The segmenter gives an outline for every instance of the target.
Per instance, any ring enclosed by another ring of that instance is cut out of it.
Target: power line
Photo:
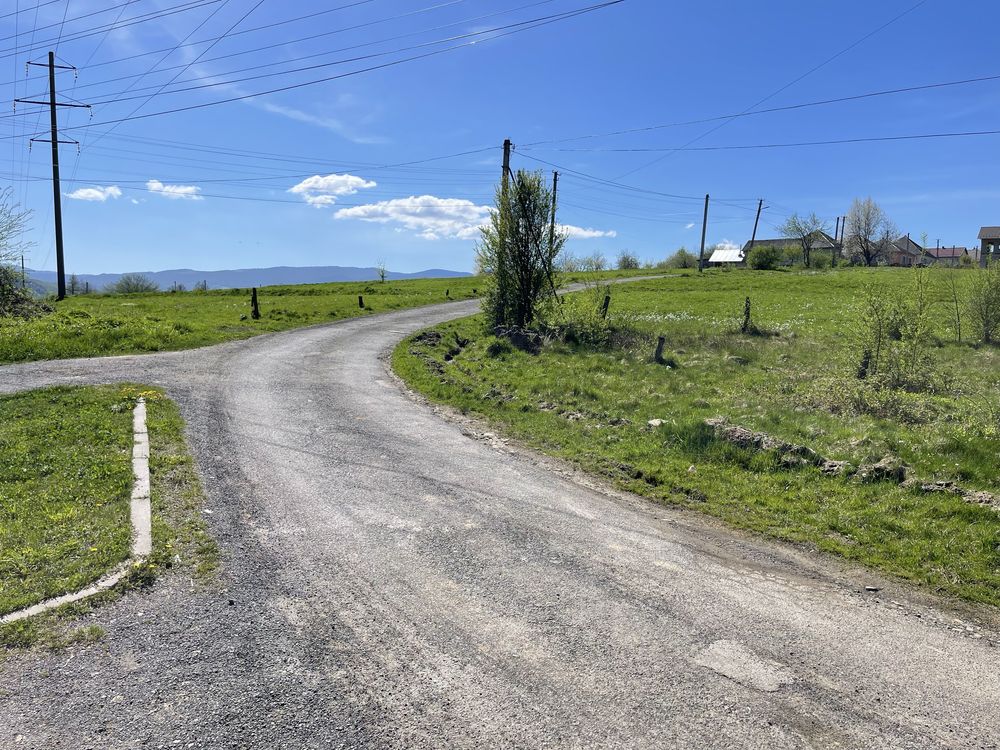
[[[864,137],[795,142],[760,144],[743,144],[708,146],[689,146],[638,148],[567,148],[550,150],[573,152],[667,152],[688,151],[693,152],[768,149],[878,142],[885,142],[983,136],[1000,134],[1000,130],[973,131]]]
[[[200,53],[184,67],[182,71],[178,72],[155,92],[147,97],[129,113],[126,119],[134,116],[151,100],[158,95],[180,75],[194,64],[208,51],[231,32],[244,20],[263,4],[266,0],[259,0],[252,7],[233,24],[229,28],[221,37]],[[174,48],[179,48],[195,33],[213,18],[219,12],[228,5],[229,0],[224,0],[209,16],[204,19],[180,42]],[[108,132],[113,132],[120,123],[113,124]],[[173,52],[169,52],[160,59],[165,60]],[[155,63],[150,70],[155,67],[160,63]]]
[[[433,27],[339,48],[283,60],[280,64],[287,64],[323,56],[382,44],[457,26],[461,26],[494,17],[541,5],[549,4],[556,0],[538,0],[534,2]],[[442,3],[409,12],[308,36],[230,53],[202,60],[205,64],[262,51],[371,26],[438,9],[465,0],[453,0],[448,3]],[[80,87],[84,89],[145,76],[143,73],[126,75],[94,82]],[[230,75],[236,73],[272,67],[276,63],[266,63],[233,70],[218,75]],[[150,54],[150,52],[101,63],[93,67],[125,61]],[[186,67],[182,64],[165,68],[160,68],[159,73]],[[189,47],[220,38],[214,36],[210,40],[188,43]],[[197,77],[179,82],[184,83],[205,79],[205,77]],[[175,47],[160,51],[173,51]],[[353,4],[338,8],[352,7]],[[147,90],[156,87],[151,85]]]
[[[739,113],[625,129],[601,133],[576,136],[560,139],[537,141],[521,145],[522,149],[542,145],[571,142],[581,140],[609,137],[712,122],[787,111],[867,99],[877,97],[1000,80],[1000,74],[950,81],[916,85],[819,100]]]
[[[37,10],[38,8],[54,4],[64,0],[48,0],[45,2],[39,1],[34,8],[29,7],[22,10],[16,4],[16,10],[12,12],[0,15],[0,19],[17,16],[22,13],[32,12],[30,10]],[[15,24],[17,19],[15,18]]]
[[[95,11],[79,16],[71,18],[67,18],[68,14],[69,2],[66,3],[63,19],[60,23],[53,23],[46,26],[36,27],[33,31],[41,31],[46,29],[58,27],[62,28],[67,22],[72,23],[79,20],[97,15],[103,14],[128,5],[135,0],[127,0],[124,3]],[[16,34],[4,37],[0,37],[0,42],[9,40],[21,35],[15,32]],[[30,32],[25,31],[22,35],[26,35]]]
[[[466,0],[450,0],[450,1],[355,25],[303,37],[295,38],[208,59],[206,63],[303,42],[327,36],[396,20],[448,6]],[[174,48],[170,47],[135,54],[93,64],[91,69],[120,63],[169,51]],[[298,18],[268,24],[237,32],[238,34],[267,29],[302,19]],[[188,43],[190,47],[216,41],[219,37],[208,37],[208,38]],[[361,3],[354,2],[328,9],[323,12],[332,12],[352,7]],[[423,32],[413,32],[381,41],[388,41],[418,34]],[[124,80],[134,76],[122,76],[100,82],[101,84],[113,81]],[[525,7],[553,2],[555,0],[540,0]],[[476,20],[475,18],[438,27],[442,28]],[[511,11],[501,11],[476,18],[483,18]],[[363,0],[363,2],[371,2],[375,0]]]
[[[172,89],[168,91],[163,91],[172,81],[160,86],[154,95],[169,95],[211,88],[230,86],[235,84],[304,72],[388,56],[471,38],[493,35],[500,31],[535,25],[572,16],[577,12],[572,11],[527,20],[430,41],[386,51],[379,52],[281,71],[220,81],[215,79],[240,71],[197,77],[184,82],[211,80],[211,83]],[[144,96],[122,97],[112,94],[117,98],[94,102],[94,106],[111,104],[138,99]],[[272,66],[274,65],[252,66],[246,70]]]
[[[225,99],[174,108],[157,112],[77,126],[73,129],[105,126],[123,122],[160,116],[164,115],[196,110],[302,88],[379,70],[481,44],[479,39],[448,47],[336,75],[248,94],[231,97]],[[525,31],[572,18],[619,4],[626,0],[608,0],[604,2],[560,14],[532,26],[524,26],[501,33],[494,34],[491,39],[501,38]],[[3,137],[8,138],[20,137],[15,135]]]
[[[811,68],[791,81],[783,85],[744,110],[739,114],[744,114],[756,108],[846,53],[926,3],[928,0],[919,0],[914,5],[897,15],[867,34]],[[615,177],[616,180],[630,175],[654,165],[667,158],[672,154],[668,153],[647,163],[629,170]],[[723,127],[734,119],[735,117],[723,121],[683,145],[690,146],[699,141]]]
[[[151,12],[141,16],[136,16],[121,24],[117,28],[121,29],[149,21],[157,20],[190,10],[197,9],[222,2],[224,0],[190,0],[189,2],[160,11]],[[75,32],[67,37],[65,41],[74,41],[105,33],[114,24],[105,24],[101,26],[86,29],[81,32]],[[32,49],[52,44],[56,41],[54,37],[33,44]],[[13,55],[9,54],[13,48],[0,49],[0,60]]]

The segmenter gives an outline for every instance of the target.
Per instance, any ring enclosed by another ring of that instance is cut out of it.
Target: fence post
[[[601,318],[606,318],[610,303],[611,299],[610,295],[606,293],[603,303],[601,313]]]
[[[257,288],[252,288],[251,305],[252,309],[251,314],[252,319],[256,320],[260,319],[260,312],[259,308],[258,299]]]
[[[365,305],[364,304],[363,297],[362,295],[358,295],[358,301],[359,307],[360,309],[364,309]]]

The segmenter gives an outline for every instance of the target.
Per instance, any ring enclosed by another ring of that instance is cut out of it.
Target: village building
[[[933,249],[929,249],[928,252],[935,260],[935,265],[943,266],[956,267],[960,266],[963,262],[962,258],[966,256],[970,256],[968,248],[964,247],[952,246],[954,247],[938,247]]]
[[[979,265],[984,266],[991,262],[1000,261],[1000,226],[982,226],[978,235],[980,242]]]
[[[791,265],[797,252],[801,258],[802,243],[796,238],[781,237],[783,238],[764,239],[748,241],[740,251],[744,260],[754,247],[773,247],[782,251],[784,257],[781,263],[785,265]],[[838,247],[837,243],[827,232],[819,231],[812,246],[812,253],[834,252]]]
[[[884,262],[891,266],[913,267],[925,264],[925,250],[907,235],[901,237],[890,243],[883,255]]]

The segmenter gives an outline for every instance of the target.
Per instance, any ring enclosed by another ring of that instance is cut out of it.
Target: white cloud
[[[390,200],[337,210],[334,215],[336,219],[354,219],[385,224],[394,223],[406,229],[417,232],[418,236],[428,240],[447,239],[473,240],[478,237],[480,227],[487,221],[491,210],[490,206],[477,205],[468,200],[452,198],[441,198],[430,195],[424,195]]]
[[[376,186],[376,182],[364,179],[355,175],[345,174],[330,174],[325,176],[315,175],[306,179],[289,189],[288,192],[301,195],[306,202],[313,206],[320,207],[333,205],[339,197],[356,193],[361,189],[368,189]]]
[[[617,236],[616,230],[600,230],[589,228],[584,228],[571,225],[561,224],[556,226],[560,233],[564,234],[571,239],[589,239],[605,237],[613,238]]]
[[[732,241],[724,238],[721,242],[717,243],[716,248],[724,250],[739,250],[742,246]]]
[[[691,221],[691,223],[686,224],[684,228],[687,230],[689,230],[695,227],[695,223]]]
[[[203,200],[203,197],[199,195],[201,188],[197,186],[187,185],[173,185],[165,184],[160,181],[155,179],[150,179],[146,184],[147,188],[150,192],[157,193],[171,199],[196,200]]]
[[[64,195],[68,198],[76,200],[105,202],[109,198],[121,198],[122,192],[119,187],[113,185],[106,187],[94,187],[80,188]]]

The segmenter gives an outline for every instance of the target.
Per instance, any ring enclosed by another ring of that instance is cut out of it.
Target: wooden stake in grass
[[[251,315],[252,319],[257,320],[261,317],[259,308],[258,299],[257,288],[252,288],[251,303]]]
[[[661,335],[658,338],[658,339],[654,356],[655,363],[662,364],[664,363],[663,356],[663,351],[665,343],[665,336]]]
[[[610,303],[611,299],[610,295],[606,294],[603,303],[602,307],[601,314],[602,319],[606,318]]]
[[[365,305],[364,304],[363,296],[362,295],[358,295],[358,304],[360,309],[364,309]]]
[[[751,328],[751,301],[749,297],[746,296],[744,310],[744,317],[741,329],[743,334],[747,334]]]

